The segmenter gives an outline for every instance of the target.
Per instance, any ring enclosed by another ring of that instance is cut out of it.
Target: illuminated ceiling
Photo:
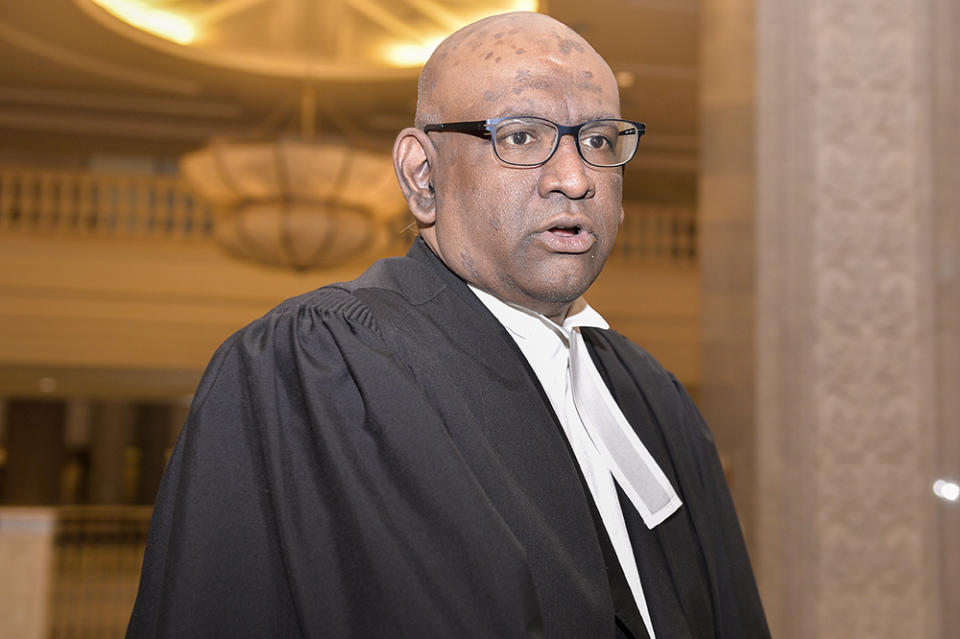
[[[92,154],[127,154],[174,158],[204,145],[211,137],[246,133],[266,122],[282,102],[293,107],[303,85],[303,74],[258,73],[255,64],[224,66],[214,59],[243,46],[242,40],[219,42],[220,53],[203,53],[200,44],[212,37],[201,28],[194,34],[198,46],[184,47],[126,26],[90,0],[0,0],[0,162],[85,164]],[[606,58],[620,79],[623,116],[646,122],[649,130],[627,173],[625,189],[627,197],[692,200],[695,190],[699,131],[697,113],[699,1],[688,0],[548,0],[539,9],[576,28]],[[364,67],[362,79],[335,69],[327,76],[313,72],[318,104],[318,134],[344,128],[336,123],[349,122],[374,147],[388,152],[398,131],[412,122],[416,101],[416,70],[389,68],[371,51],[359,50],[353,63],[343,62],[343,69]],[[290,39],[276,63],[296,67],[296,54],[315,52],[321,42],[331,55],[355,55],[332,46],[348,36],[389,41],[408,28],[388,29],[355,7],[377,7],[407,24],[442,25],[437,8],[477,6],[466,0],[375,0],[317,0],[309,5],[342,12],[347,18],[313,21],[320,35]],[[208,10],[207,24],[223,29],[235,20],[238,29],[264,44],[284,27],[308,23],[297,10],[280,8],[281,0],[165,0],[156,6],[191,17]]]
[[[83,11],[110,29],[165,52],[207,63],[251,72],[297,78],[367,80],[415,73],[439,41],[450,33],[482,17],[496,13],[519,10],[538,10],[537,0],[143,0],[74,0]]]

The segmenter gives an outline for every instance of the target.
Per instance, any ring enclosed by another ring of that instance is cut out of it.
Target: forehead
[[[482,119],[510,114],[541,115],[561,121],[619,114],[619,97],[613,74],[599,55],[577,35],[562,25],[535,23],[520,19],[481,23],[441,53],[438,63],[435,89],[439,117],[445,121],[460,119]]]

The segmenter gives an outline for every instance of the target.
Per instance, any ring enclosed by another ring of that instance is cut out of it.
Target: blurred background
[[[652,352],[690,389],[717,436],[775,637],[949,638],[960,634],[960,506],[960,136],[956,124],[960,110],[960,9],[955,0],[476,0],[4,0],[0,5],[0,638],[122,637],[134,596],[152,501],[201,372],[215,349],[228,335],[290,295],[356,276],[375,258],[404,253],[413,236],[388,156],[396,133],[413,122],[418,68],[443,36],[484,15],[518,9],[547,12],[580,32],[610,62],[621,88],[623,116],[648,124],[637,155],[626,171],[623,227],[606,270],[587,296],[615,328]]]

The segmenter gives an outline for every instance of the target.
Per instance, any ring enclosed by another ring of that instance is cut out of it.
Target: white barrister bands
[[[640,440],[608,392],[603,381],[592,362],[579,330],[575,328],[570,335],[570,366],[571,387],[576,408],[592,440],[606,461],[611,473],[642,517],[647,527],[652,529],[678,509],[682,503],[666,476]]]

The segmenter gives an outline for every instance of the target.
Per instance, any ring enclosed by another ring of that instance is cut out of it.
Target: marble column
[[[960,201],[957,194],[957,33],[960,15],[954,0],[704,0],[703,58],[730,53],[702,67],[703,163],[704,411],[719,434],[745,462],[750,487],[734,484],[774,635],[780,638],[947,638],[957,627],[957,507],[935,499],[930,488],[937,476],[957,474],[960,457],[960,389],[958,257]],[[754,147],[751,154],[729,144],[735,132]]]
[[[938,437],[937,444],[938,454],[934,464],[935,474],[960,483],[960,124],[960,40],[956,35],[960,30],[960,4],[953,0],[941,0],[934,5],[933,83],[934,107],[933,127],[934,135],[934,204],[936,243],[936,267],[935,271]],[[939,502],[937,506],[940,526],[938,564],[941,569],[941,590],[940,595],[942,636],[946,637],[960,627],[960,556],[958,541],[960,537],[960,502],[952,503]]]

